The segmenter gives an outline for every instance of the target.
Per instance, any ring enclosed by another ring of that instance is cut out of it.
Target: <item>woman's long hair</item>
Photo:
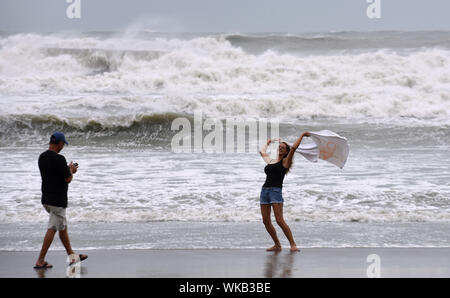
[[[291,147],[287,143],[283,141],[284,142],[280,142],[284,144],[285,144],[287,152],[283,157],[283,159],[287,157],[291,149]],[[286,171],[286,175],[290,170],[291,166],[292,168],[293,161],[292,159],[290,166],[289,164],[289,166]]]

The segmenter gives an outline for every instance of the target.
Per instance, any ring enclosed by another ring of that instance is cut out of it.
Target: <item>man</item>
[[[63,133],[59,132],[55,132],[50,139],[49,149],[41,154],[38,162],[42,180],[42,199],[41,201],[45,210],[49,213],[49,217],[48,229],[45,236],[40,254],[34,268],[37,269],[45,269],[53,267],[45,261],[45,257],[57,230],[59,231],[59,236],[72,262],[85,260],[88,256],[86,255],[76,255],[72,249],[67,230],[66,212],[67,204],[67,198],[68,184],[73,180],[73,174],[77,173],[78,165],[71,162],[68,166],[64,156],[60,155],[59,153],[67,142]]]

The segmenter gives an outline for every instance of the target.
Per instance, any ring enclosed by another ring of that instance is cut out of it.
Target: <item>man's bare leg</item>
[[[48,229],[45,235],[42,247],[40,253],[40,254],[36,263],[37,266],[43,266],[45,262],[45,257],[47,253],[49,248],[51,245],[53,241],[56,230],[52,229]],[[52,266],[50,265],[46,266],[48,267]]]
[[[68,255],[70,255],[75,254],[73,250],[72,249],[70,242],[69,235],[68,237],[67,227],[63,230],[59,231],[59,235],[60,239],[64,246]]]
[[[74,252],[71,246],[69,237],[67,229],[67,225],[64,230],[59,231],[59,236],[66,250],[67,254],[70,258],[70,265],[71,265],[79,261],[82,261],[84,260],[89,256],[85,255],[81,255],[83,254],[78,255]]]

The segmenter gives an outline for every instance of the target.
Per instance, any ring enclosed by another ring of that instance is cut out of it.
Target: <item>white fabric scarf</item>
[[[322,130],[317,132],[308,132],[311,134],[310,137],[313,140],[314,144],[302,144],[297,148],[296,152],[301,154],[308,160],[312,162],[317,162],[319,158],[327,161],[337,166],[342,169],[346,163],[349,152],[349,146],[346,138],[342,137],[335,133],[331,131],[327,130]]]

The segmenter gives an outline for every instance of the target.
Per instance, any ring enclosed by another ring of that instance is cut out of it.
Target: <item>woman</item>
[[[268,140],[265,146],[261,149],[260,153],[262,157],[267,164],[264,170],[266,174],[266,180],[262,188],[260,196],[260,203],[263,222],[275,245],[272,247],[267,249],[267,251],[281,251],[282,247],[277,235],[276,231],[271,222],[271,208],[273,209],[277,223],[282,229],[289,241],[291,246],[290,251],[293,252],[299,251],[293,238],[291,230],[284,220],[283,215],[283,209],[282,186],[285,174],[289,171],[292,165],[293,156],[301,141],[304,136],[310,136],[310,133],[304,132],[291,147],[285,142],[283,142],[279,139]],[[271,142],[276,140],[280,141],[278,149],[278,156],[276,160],[271,159],[266,152],[267,148]]]

